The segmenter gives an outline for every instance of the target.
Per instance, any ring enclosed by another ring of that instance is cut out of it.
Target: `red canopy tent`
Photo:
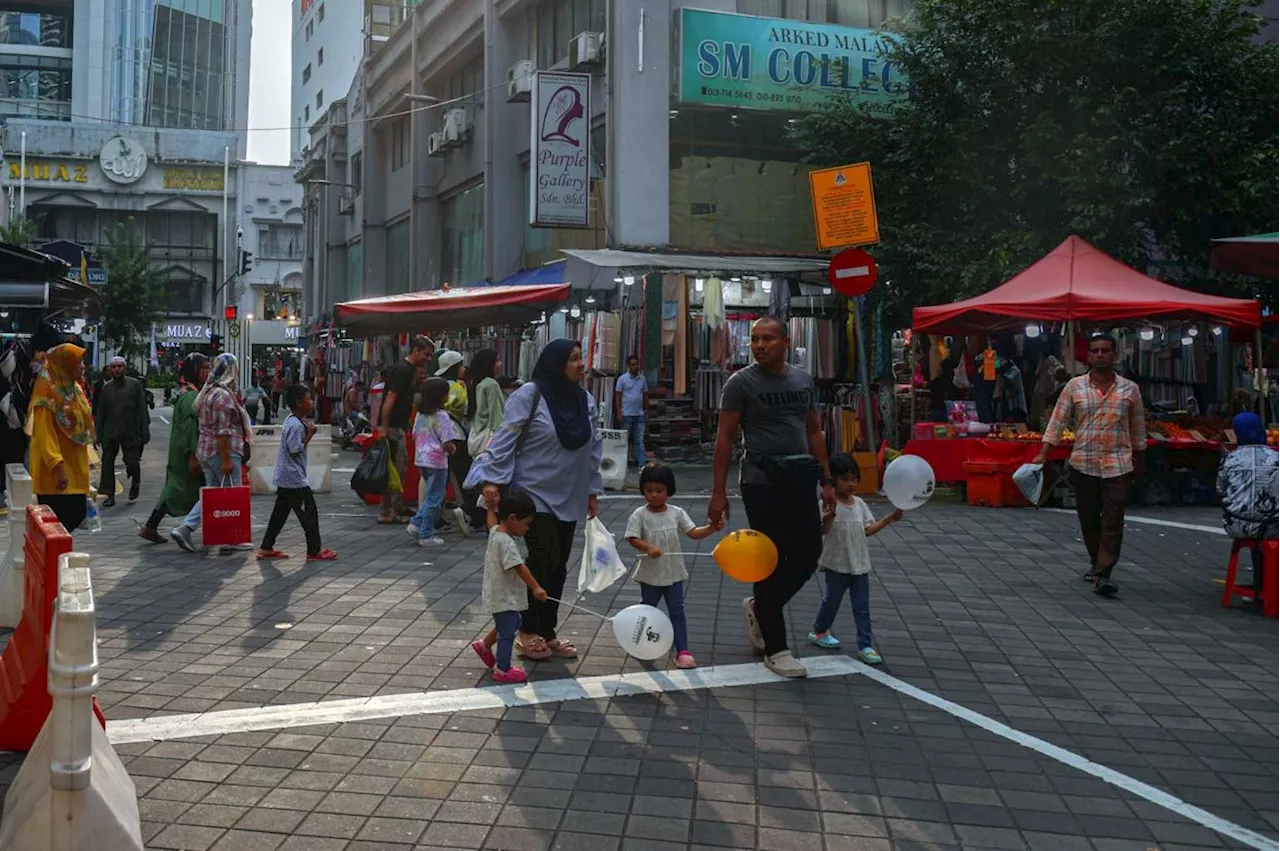
[[[568,298],[570,287],[567,283],[538,285],[483,286],[422,291],[339,303],[335,305],[335,320],[341,326],[358,335],[397,334],[416,329],[439,331],[499,325],[521,325],[539,319],[543,311],[551,309]]]
[[[1030,322],[1076,322],[1101,325],[1130,321],[1210,321],[1227,326],[1257,328],[1262,320],[1258,301],[1213,296],[1178,288],[1149,277],[1117,261],[1074,234],[1043,258],[991,292],[952,304],[914,308],[912,327],[915,332],[938,334],[988,333],[1018,329]]]

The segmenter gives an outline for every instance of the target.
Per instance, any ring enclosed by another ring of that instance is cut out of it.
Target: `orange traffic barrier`
[[[26,508],[27,520],[24,544],[25,568],[25,584],[22,614],[17,628],[0,657],[0,750],[29,751],[52,709],[52,699],[48,690],[48,658],[53,618],[53,606],[59,589],[58,558],[72,550],[72,539],[49,508],[43,505],[31,505]],[[95,716],[105,729],[105,719],[95,697],[93,706]]]

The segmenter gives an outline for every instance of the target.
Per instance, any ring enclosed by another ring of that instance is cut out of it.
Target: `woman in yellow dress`
[[[32,393],[27,425],[30,431],[30,470],[37,501],[50,507],[68,532],[73,532],[84,521],[89,490],[89,448],[95,441],[94,420],[89,402],[79,383],[79,375],[85,350],[73,344],[65,343],[52,348],[46,355]]]

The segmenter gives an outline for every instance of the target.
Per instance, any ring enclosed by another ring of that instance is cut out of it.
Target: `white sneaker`
[[[406,527],[406,533],[413,537],[420,537],[420,530],[414,523],[410,522]]]
[[[765,658],[764,663],[768,669],[779,676],[790,678],[803,678],[807,676],[807,672],[805,668],[793,655],[790,650],[784,650]]]
[[[453,508],[452,515],[460,533],[465,537],[469,536],[471,531],[470,524],[470,519],[464,510],[460,508]]]
[[[742,606],[746,623],[749,644],[755,653],[764,653],[765,644],[754,610],[754,597],[744,598]]]
[[[443,545],[444,543],[443,539],[436,536],[426,538],[420,538],[418,541],[418,546],[423,547],[433,547]]]

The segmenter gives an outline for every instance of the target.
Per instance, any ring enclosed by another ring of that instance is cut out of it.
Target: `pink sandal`
[[[517,637],[514,643],[515,651],[525,658],[536,661],[550,658],[554,653],[542,637],[534,636],[533,638],[523,642]]]
[[[552,655],[561,658],[577,658],[578,654],[576,646],[571,642],[560,639],[555,639],[545,643]]]

